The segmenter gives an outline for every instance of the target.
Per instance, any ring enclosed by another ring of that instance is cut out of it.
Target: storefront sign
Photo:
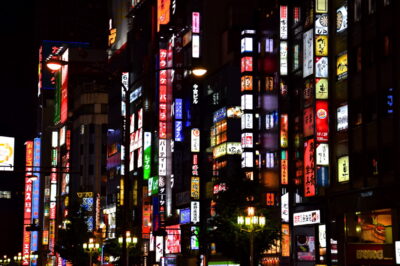
[[[316,224],[320,223],[320,210],[314,210],[312,211],[303,212],[295,213],[293,215],[293,225],[296,226],[307,225],[312,224]]]
[[[308,139],[304,144],[304,196],[306,197],[315,196],[316,192],[315,167],[315,144],[314,139]]]
[[[349,181],[349,156],[343,156],[339,158],[338,159],[338,164],[337,162],[338,172],[338,181],[340,182],[344,182]]]
[[[191,201],[191,222],[194,224],[196,224],[200,222],[200,202],[198,201]]]
[[[316,131],[317,141],[322,142],[327,142],[329,139],[329,122],[328,117],[329,119],[328,106],[328,102],[326,101],[316,101]]]
[[[200,130],[197,128],[193,128],[191,131],[191,152],[200,152]]]

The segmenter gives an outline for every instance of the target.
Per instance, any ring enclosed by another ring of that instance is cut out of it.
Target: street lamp
[[[240,227],[240,230],[245,232],[250,233],[250,256],[249,258],[250,262],[250,266],[254,266],[254,234],[263,230],[265,226],[266,222],[266,218],[263,215],[259,216],[255,215],[255,208],[253,207],[248,207],[247,210],[247,216],[238,216],[237,218],[237,222]]]
[[[126,231],[126,233],[125,240],[122,236],[118,238],[118,240],[119,244],[123,245],[124,239],[126,244],[127,249],[128,251],[131,244],[134,248],[138,242],[138,238],[135,236],[131,236],[131,235],[130,231]],[[128,266],[129,264],[129,253],[127,250],[126,254],[126,260]]]
[[[89,262],[90,264],[88,265],[92,266],[92,256],[95,252],[99,251],[100,245],[99,243],[95,242],[96,241],[92,238],[90,238],[88,243],[83,243],[83,248],[85,252],[89,253],[89,258],[90,258]]]

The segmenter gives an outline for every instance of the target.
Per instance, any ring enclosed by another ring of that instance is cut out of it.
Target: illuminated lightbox
[[[339,131],[346,130],[348,127],[348,105],[346,105],[339,107],[337,110],[337,131]]]

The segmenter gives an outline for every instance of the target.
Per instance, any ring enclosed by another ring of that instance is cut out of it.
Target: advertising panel
[[[315,144],[314,139],[310,139],[304,142],[304,196],[306,197],[315,196],[316,193],[315,188],[316,183],[315,176],[315,158],[314,160],[315,154]]]
[[[252,52],[253,50],[253,38],[249,37],[245,37],[241,39],[241,53],[248,52]]]
[[[200,37],[199,35],[193,34],[192,37],[192,57],[195,58],[199,58],[200,56]]]
[[[337,9],[336,16],[336,29],[338,33],[345,31],[347,29],[348,15],[347,10],[347,6],[341,6],[341,7]]]
[[[253,71],[253,58],[250,56],[246,56],[248,57],[242,57],[241,60],[241,72],[249,72]]]
[[[181,209],[180,212],[180,224],[186,224],[190,223],[191,219],[190,212],[190,208],[185,208],[187,209]]]
[[[191,152],[200,152],[200,130],[197,128],[193,128],[191,131]]]
[[[242,152],[242,159],[241,164],[242,168],[246,168],[247,167],[252,168],[253,166],[253,152]]]
[[[305,138],[314,134],[314,121],[313,108],[311,107],[307,107],[309,108],[304,109],[303,114],[303,132]]]
[[[316,15],[315,26],[315,34],[318,35],[328,35],[328,15],[326,14],[318,14]]]
[[[157,3],[158,16],[157,31],[161,30],[160,29],[160,25],[164,25],[169,23],[170,19],[170,4],[171,0],[158,0]]]
[[[287,148],[288,146],[288,115],[286,114],[281,114],[280,119],[280,144],[281,148]]]
[[[288,185],[288,173],[289,169],[288,164],[288,151],[286,150],[282,150],[281,153],[281,184],[284,185]]]
[[[198,177],[191,177],[191,198],[196,199],[194,200],[199,200],[200,198],[200,178]]]
[[[253,114],[249,113],[244,113],[241,117],[241,127],[242,131],[244,129],[253,129]]]
[[[286,41],[281,41],[280,44],[280,74],[283,75],[287,75],[288,71],[288,45]]]
[[[200,230],[198,226],[192,226],[191,229],[191,250],[198,250],[199,248],[199,238],[198,240],[199,230]]]
[[[196,224],[200,222],[200,202],[198,201],[191,201],[191,222],[194,224]]]
[[[320,210],[311,210],[313,211],[309,211],[296,213],[293,214],[293,225],[295,226],[299,226],[313,224],[317,224],[321,222],[320,219]]]
[[[65,123],[68,117],[68,64],[66,64],[62,66],[61,71],[61,102],[60,121],[61,123]],[[69,51],[70,50],[66,49],[61,58],[64,61],[68,61],[69,55]]]
[[[156,262],[160,262],[160,260],[164,253],[164,237],[162,236],[156,236],[155,239],[155,247],[156,259],[155,257]]]
[[[328,11],[328,0],[316,0],[316,13],[327,13]]]
[[[313,236],[297,235],[296,238],[297,255],[297,259],[300,261],[315,261],[315,237]]]
[[[338,159],[338,164],[337,162],[338,172],[338,182],[344,182],[349,181],[349,176],[349,156],[343,156],[339,158]]]
[[[337,131],[346,130],[348,127],[348,105],[346,105],[339,107],[337,110]]]
[[[286,6],[280,6],[280,39],[287,39],[288,35],[288,7]]]
[[[143,176],[144,180],[148,180],[151,174],[151,132],[144,132],[144,151],[143,153],[144,157]]]
[[[328,56],[328,36],[327,36],[320,35],[315,37],[315,42],[316,48],[315,55],[318,56]]]
[[[247,94],[245,94],[241,96],[241,109],[244,110],[253,110],[253,95]]]
[[[329,118],[328,109],[328,102],[326,101],[319,100],[317,101],[316,102],[316,131],[317,141],[322,142],[327,142],[329,139],[329,125],[328,116]]]
[[[338,54],[336,66],[337,79],[340,80],[347,78],[348,68],[348,62],[347,51],[343,53],[342,52],[339,56]]]
[[[315,58],[316,66],[316,71],[315,76],[318,78],[328,78],[328,57],[317,57]]]
[[[317,143],[316,152],[316,164],[319,165],[328,166],[329,164],[329,145],[325,143]]]
[[[227,149],[226,143],[223,143],[219,145],[214,147],[213,150],[213,159],[219,158],[220,157],[226,155],[227,151],[226,149]]]
[[[316,78],[318,79],[315,79],[315,90],[316,99],[328,99],[328,79],[320,78]]]
[[[229,155],[241,154],[242,152],[241,143],[239,142],[227,142],[226,145],[226,153]]]
[[[249,75],[245,75],[247,76],[242,76],[241,79],[241,91],[252,91],[253,89],[253,77]]]
[[[199,34],[200,32],[200,13],[198,12],[192,12],[192,33],[196,33]]]
[[[182,120],[183,118],[183,100],[180,98],[176,98],[175,101],[175,119]]]
[[[242,133],[241,136],[241,147],[244,148],[253,148],[253,133]]]
[[[313,53],[314,48],[313,43],[314,45],[313,34],[313,29],[309,30],[303,34],[303,78],[313,74],[314,70],[314,51]]]
[[[281,196],[281,216],[282,222],[288,223],[289,221],[289,193],[287,192]]]
[[[167,234],[165,243],[166,247],[165,253],[167,254],[180,253],[181,249],[180,240],[181,242],[181,233],[180,226],[179,224],[177,225],[166,226],[166,232]]]
[[[12,137],[8,137],[0,136],[0,171],[13,171],[14,163],[14,151],[15,139]]]
[[[327,166],[317,166],[317,185],[320,187],[327,187],[329,184],[329,167]]]
[[[282,256],[285,257],[289,257],[290,255],[290,233],[289,224],[282,224],[282,230],[281,228],[282,234],[282,238],[281,242],[282,248]]]

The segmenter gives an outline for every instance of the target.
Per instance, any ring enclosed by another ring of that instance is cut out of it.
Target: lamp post
[[[138,238],[135,236],[131,236],[131,235],[130,231],[126,231],[126,234],[125,239],[122,236],[118,238],[118,243],[122,245],[124,241],[125,240],[126,245],[127,249],[126,256],[126,262],[128,266],[129,264],[129,247],[131,244],[134,248],[138,242]]]
[[[20,252],[19,251],[18,255],[13,257],[14,261],[17,265],[20,265],[20,263],[22,259],[22,253]]]
[[[263,230],[265,226],[266,222],[266,219],[263,215],[259,216],[255,215],[255,208],[253,207],[248,207],[247,210],[247,216],[238,216],[237,218],[237,222],[240,226],[240,230],[243,231],[248,232],[250,235],[249,239],[250,243],[250,255],[249,259],[250,263],[250,266],[254,266],[254,236],[256,232],[259,232]]]
[[[83,248],[85,252],[89,253],[89,265],[92,266],[92,257],[93,253],[94,253],[99,250],[100,246],[100,244],[96,242],[95,241],[93,238],[90,238],[88,243],[83,243]]]

